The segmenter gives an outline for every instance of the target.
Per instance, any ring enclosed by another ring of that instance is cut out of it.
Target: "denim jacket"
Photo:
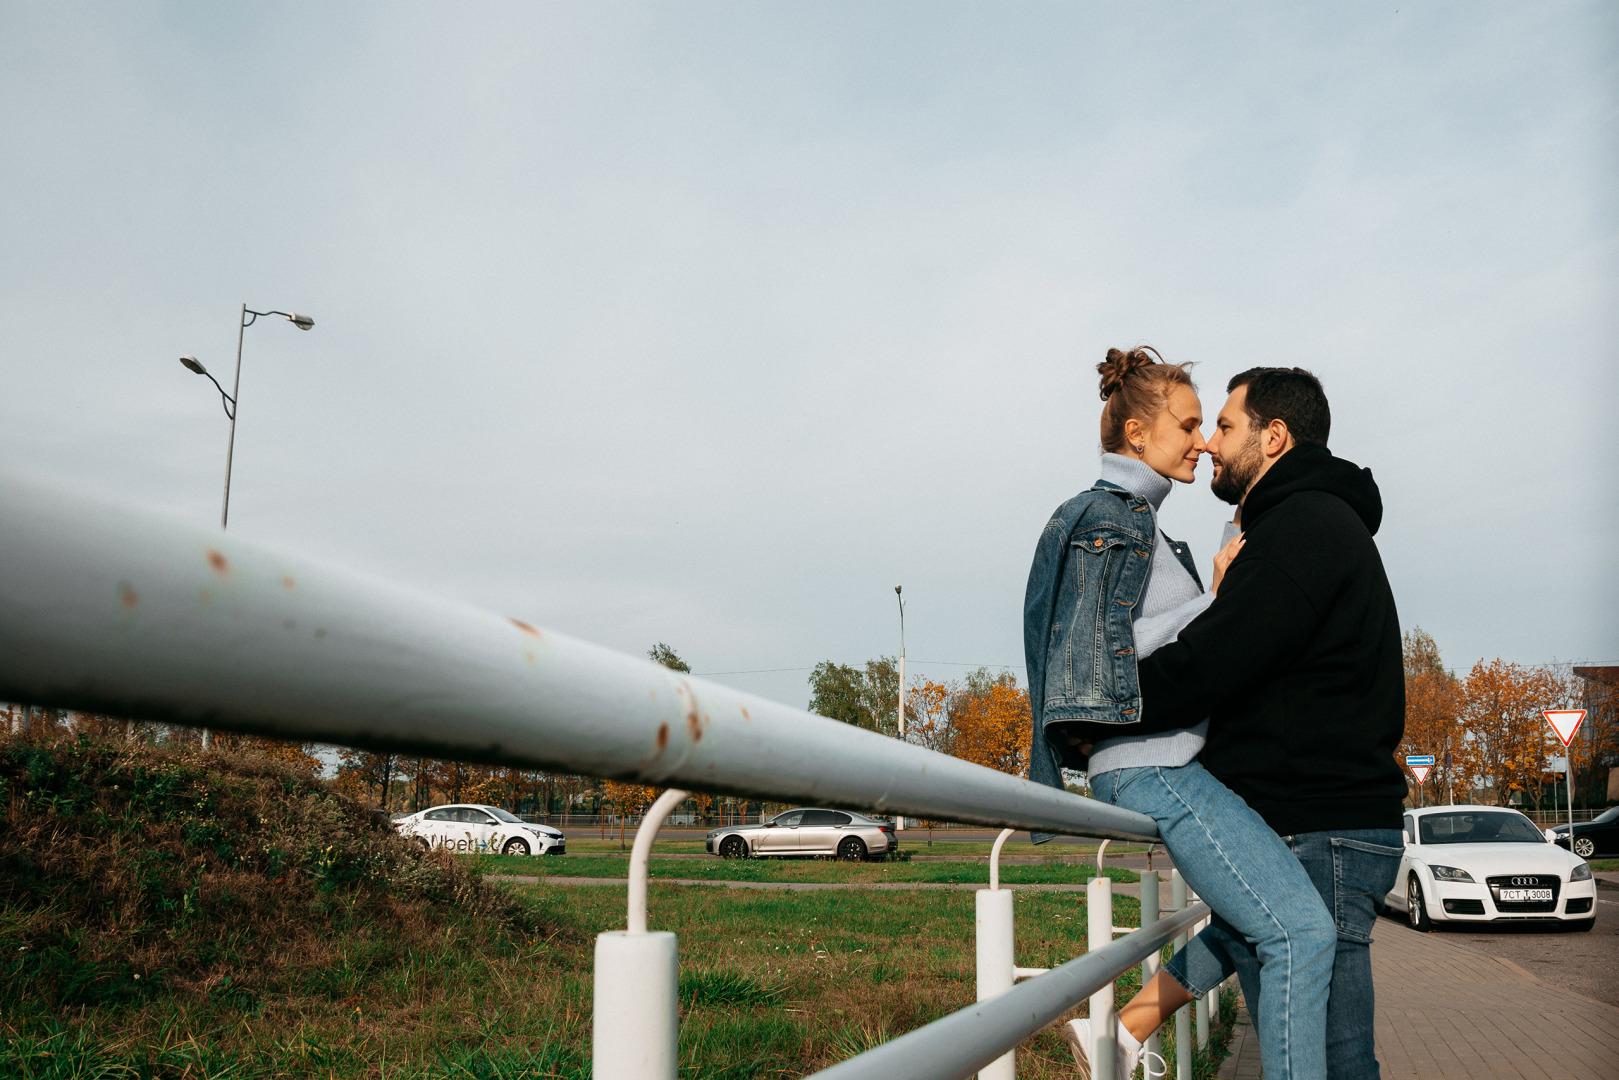
[[[1025,655],[1032,714],[1031,780],[1061,789],[1061,767],[1084,768],[1084,760],[1058,739],[1058,730],[1067,720],[1129,725],[1138,717],[1141,705],[1136,666],[1133,615],[1148,579],[1157,526],[1149,500],[1100,479],[1095,486],[1062,504],[1047,524],[1037,546],[1026,590],[1024,617]],[[1194,579],[1202,584],[1186,545],[1175,544],[1175,554]]]

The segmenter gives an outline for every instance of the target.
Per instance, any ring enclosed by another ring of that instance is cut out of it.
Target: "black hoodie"
[[[1192,726],[1207,716],[1211,722],[1201,760],[1209,771],[1247,801],[1281,835],[1310,831],[1400,828],[1406,782],[1393,756],[1404,729],[1404,685],[1400,631],[1395,604],[1373,537],[1383,516],[1380,494],[1370,472],[1334,456],[1324,447],[1305,444],[1285,453],[1248,493],[1241,510],[1246,545],[1228,569],[1214,602],[1173,641],[1139,662],[1143,734]]]

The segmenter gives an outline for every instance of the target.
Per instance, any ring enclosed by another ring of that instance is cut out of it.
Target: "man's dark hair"
[[[1243,386],[1247,387],[1245,409],[1255,429],[1262,428],[1277,419],[1282,420],[1297,443],[1310,443],[1327,446],[1331,421],[1329,404],[1319,379],[1307,370],[1300,368],[1256,367],[1234,376],[1227,385],[1228,394]]]

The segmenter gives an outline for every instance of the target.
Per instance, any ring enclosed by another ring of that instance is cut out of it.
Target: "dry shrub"
[[[266,758],[80,737],[44,741],[0,737],[0,1002],[54,1006],[131,1004],[166,994],[251,1007],[270,995],[307,993],[318,972],[338,961],[384,970],[412,951],[432,947],[446,925],[474,920],[486,933],[533,934],[531,911],[487,886],[446,854],[426,851],[398,836],[387,820],[303,772]]]

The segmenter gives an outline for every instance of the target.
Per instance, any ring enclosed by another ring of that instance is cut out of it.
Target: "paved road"
[[[1596,926],[1588,933],[1562,933],[1549,930],[1541,924],[1469,927],[1465,930],[1446,928],[1435,930],[1434,937],[1486,956],[1506,961],[1544,983],[1559,986],[1585,997],[1619,1006],[1619,882],[1599,881],[1596,910]],[[1407,929],[1385,918],[1379,933],[1392,934]],[[1619,1077],[1619,1061],[1614,1064],[1614,1075]]]

